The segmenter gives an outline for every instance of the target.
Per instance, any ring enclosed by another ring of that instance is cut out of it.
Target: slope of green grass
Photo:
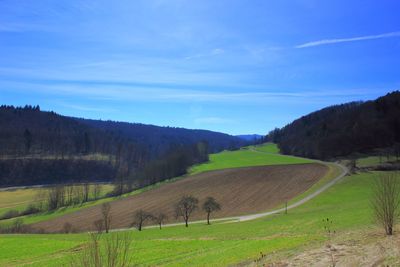
[[[333,221],[333,227],[339,234],[351,230],[367,228],[373,224],[369,199],[371,191],[371,185],[378,174],[374,172],[348,176],[322,194],[304,205],[292,210],[287,214],[280,214],[251,221],[236,223],[220,223],[209,226],[202,224],[191,225],[187,228],[180,226],[170,227],[162,229],[146,229],[142,232],[132,231],[134,241],[132,249],[135,263],[145,266],[163,265],[168,266],[222,266],[245,261],[252,261],[258,257],[260,252],[270,255],[278,253],[293,253],[311,244],[318,244],[326,239],[323,227],[322,219],[329,218]],[[21,266],[28,263],[34,266],[58,266],[63,263],[67,263],[72,254],[76,254],[73,249],[85,243],[86,234],[75,234],[73,235],[6,235],[0,236],[0,265],[12,265]],[[27,253],[30,247],[36,247]]]
[[[263,153],[269,151],[276,151],[277,149],[276,145],[272,144],[268,144],[263,146],[258,146],[255,152],[252,147],[235,151],[224,151],[220,153],[216,154],[211,154],[209,162],[195,166],[190,170],[190,174],[194,174],[207,171],[230,168],[246,167],[251,166],[274,165],[298,164],[305,163],[310,163],[314,161],[308,159],[296,157],[277,154],[273,152]]]
[[[275,154],[279,154],[280,152],[280,151],[277,145],[273,143],[264,143],[266,144],[257,145],[250,147],[257,151],[269,153]]]
[[[357,162],[357,166],[360,167],[371,167],[376,166],[389,162],[396,161],[396,157],[392,156],[387,156],[389,157],[383,156],[382,157],[376,156],[366,156],[368,157],[363,157],[358,159]]]
[[[1,215],[10,210],[22,211],[27,208],[30,204],[34,204],[39,201],[44,197],[39,193],[45,193],[48,188],[24,188],[20,189],[10,190],[4,191],[0,191],[0,215]],[[112,184],[103,184],[101,188],[100,196],[104,196],[112,190]]]

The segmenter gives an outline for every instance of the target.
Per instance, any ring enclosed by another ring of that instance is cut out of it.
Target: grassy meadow
[[[174,226],[166,227],[161,230],[157,228],[146,229],[141,232],[134,230],[127,231],[133,237],[133,244],[130,250],[132,255],[134,264],[141,266],[222,266],[246,262],[250,263],[259,257],[260,252],[274,258],[286,257],[311,247],[321,245],[327,239],[322,220],[328,218],[334,222],[332,226],[338,235],[345,235],[350,231],[374,228],[370,205],[371,185],[379,174],[378,172],[368,172],[345,177],[331,188],[305,204],[289,211],[288,214],[279,214],[251,221],[241,222],[232,222],[226,221],[216,222],[209,226],[201,223],[191,225],[187,228],[180,226]],[[54,234],[34,235],[30,234],[10,235],[0,235],[0,266],[59,266],[68,265],[73,257],[77,257],[89,238],[87,233],[78,234]],[[226,168],[263,165],[309,163],[313,161],[306,159],[278,155],[276,146],[269,144],[260,147],[216,154],[210,156],[210,162],[194,167],[190,173]],[[81,207],[66,208],[52,213],[29,216],[24,219],[28,223],[47,219],[113,199],[104,199],[96,202],[85,204]],[[338,169],[331,166],[327,175],[299,198],[315,190],[338,174]],[[159,186],[159,184],[133,193],[137,193]]]
[[[2,191],[0,191],[0,216],[10,210],[22,211],[26,209],[30,204],[34,204],[41,201],[48,188],[42,187],[37,187],[33,188],[29,188],[13,189]],[[104,196],[112,190],[112,184],[103,184],[101,187],[100,197]]]
[[[278,149],[276,145],[271,143],[261,146],[257,146],[254,150],[250,147],[243,149],[235,151],[224,151],[220,153],[215,154],[211,154],[209,162],[195,166],[190,170],[190,174],[194,174],[206,171],[216,170],[220,169],[233,168],[253,166],[274,165],[282,165],[293,164],[310,163],[315,161],[308,159],[278,154]],[[258,153],[260,152],[268,152],[266,153]]]
[[[265,144],[257,145],[249,147],[257,151],[269,153],[275,154],[279,154],[280,152],[280,151],[277,145],[273,143],[267,143]]]
[[[371,191],[371,185],[379,173],[373,172],[348,176],[319,196],[300,207],[290,210],[288,214],[280,214],[251,221],[235,223],[217,223],[210,226],[202,224],[191,225],[187,228],[180,226],[168,227],[161,230],[157,229],[146,229],[142,232],[134,231],[130,232],[134,239],[132,249],[134,263],[145,266],[188,266],[216,266],[233,264],[241,262],[252,261],[257,258],[260,252],[265,254],[278,256],[294,253],[307,246],[318,245],[326,239],[322,221],[326,217],[333,221],[333,227],[339,235],[351,230],[368,229],[373,225],[369,199]],[[0,235],[0,265],[13,266],[22,266],[26,264],[33,266],[55,266],[68,263],[72,255],[79,253],[79,248],[87,241],[87,234],[72,234],[66,235],[59,234],[55,235]]]

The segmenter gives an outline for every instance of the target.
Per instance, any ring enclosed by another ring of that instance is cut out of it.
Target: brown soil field
[[[133,215],[137,210],[141,209],[154,214],[162,212],[168,215],[168,223],[177,222],[174,212],[174,204],[184,195],[192,195],[199,199],[199,205],[209,196],[214,197],[222,206],[221,211],[211,214],[213,218],[252,214],[270,209],[304,192],[326,174],[328,167],[317,163],[308,164],[267,166],[239,168],[212,171],[190,176],[172,183],[167,183],[157,188],[132,196],[111,202],[111,213],[112,217],[111,228],[119,228],[130,227],[133,220]],[[34,228],[40,228],[50,232],[60,231],[66,222],[72,224],[74,228],[80,231],[89,230],[94,230],[93,222],[101,218],[100,211],[100,206],[94,206],[79,211],[46,221],[34,224]],[[205,219],[205,213],[199,208],[190,219],[194,220]]]

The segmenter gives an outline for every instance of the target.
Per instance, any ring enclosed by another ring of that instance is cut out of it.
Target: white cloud
[[[150,85],[146,86],[130,84],[123,85],[116,83],[102,84],[98,82],[94,84],[87,83],[81,84],[72,82],[70,83],[63,81],[49,84],[44,82],[31,83],[29,82],[6,81],[4,80],[0,82],[0,88],[9,88],[0,90],[8,90],[24,92],[28,91],[35,92],[47,95],[70,97],[80,97],[93,100],[134,101],[184,103],[198,104],[203,103],[238,103],[247,104],[288,103],[301,103],[306,104],[312,102],[322,102],[328,99],[336,97],[340,98],[345,97],[362,98],[368,95],[375,96],[377,88],[363,89],[330,90],[310,91],[305,90],[296,92],[280,90],[258,91],[251,91],[245,88],[240,91],[225,91],[197,90],[181,88],[182,89],[173,89],[159,85]]]
[[[219,48],[214,48],[216,49],[213,49],[211,53],[212,55],[216,55],[221,54],[225,52],[223,49]]]
[[[340,43],[347,42],[363,41],[368,40],[378,39],[394,37],[400,37],[400,31],[396,31],[398,32],[393,32],[375,35],[364,36],[358,37],[345,38],[333,39],[327,39],[309,42],[295,46],[295,48],[305,48],[324,45]]]
[[[63,106],[68,108],[77,110],[81,111],[98,112],[113,112],[117,111],[115,109],[107,108],[102,108],[86,106],[78,105],[64,104],[60,104]]]
[[[226,51],[223,49],[219,48],[215,48],[210,51],[211,52],[205,53],[201,53],[190,56],[185,57],[185,60],[189,60],[199,58],[210,57],[220,55],[224,53]]]
[[[197,124],[223,124],[232,123],[236,122],[234,120],[217,117],[203,117],[201,118],[197,118],[193,121]]]

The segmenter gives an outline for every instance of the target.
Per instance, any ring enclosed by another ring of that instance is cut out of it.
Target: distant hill
[[[250,134],[246,135],[237,135],[235,136],[245,141],[251,142],[255,142],[259,140],[264,138],[264,136],[263,135],[253,134]]]
[[[203,130],[195,130],[130,123],[109,121],[91,120],[63,116],[53,112],[41,111],[39,106],[28,106],[22,107],[0,106],[0,185],[14,185],[92,180],[112,180],[119,176],[133,177],[137,178],[140,173],[142,181],[146,179],[143,175],[144,171],[149,172],[149,165],[153,169],[168,168],[168,175],[182,174],[189,165],[206,159],[205,155],[210,152],[216,152],[226,149],[236,149],[245,143],[239,138],[221,133]],[[153,175],[152,180],[156,181],[160,178]],[[99,173],[96,169],[104,171]]]
[[[373,101],[359,102],[354,102],[328,107],[297,119],[283,128],[271,131],[267,136],[268,140],[277,143],[282,153],[312,158],[327,159],[342,156],[347,156],[356,153],[366,153],[376,149],[388,149],[399,154],[400,132],[400,91],[395,91]]]

